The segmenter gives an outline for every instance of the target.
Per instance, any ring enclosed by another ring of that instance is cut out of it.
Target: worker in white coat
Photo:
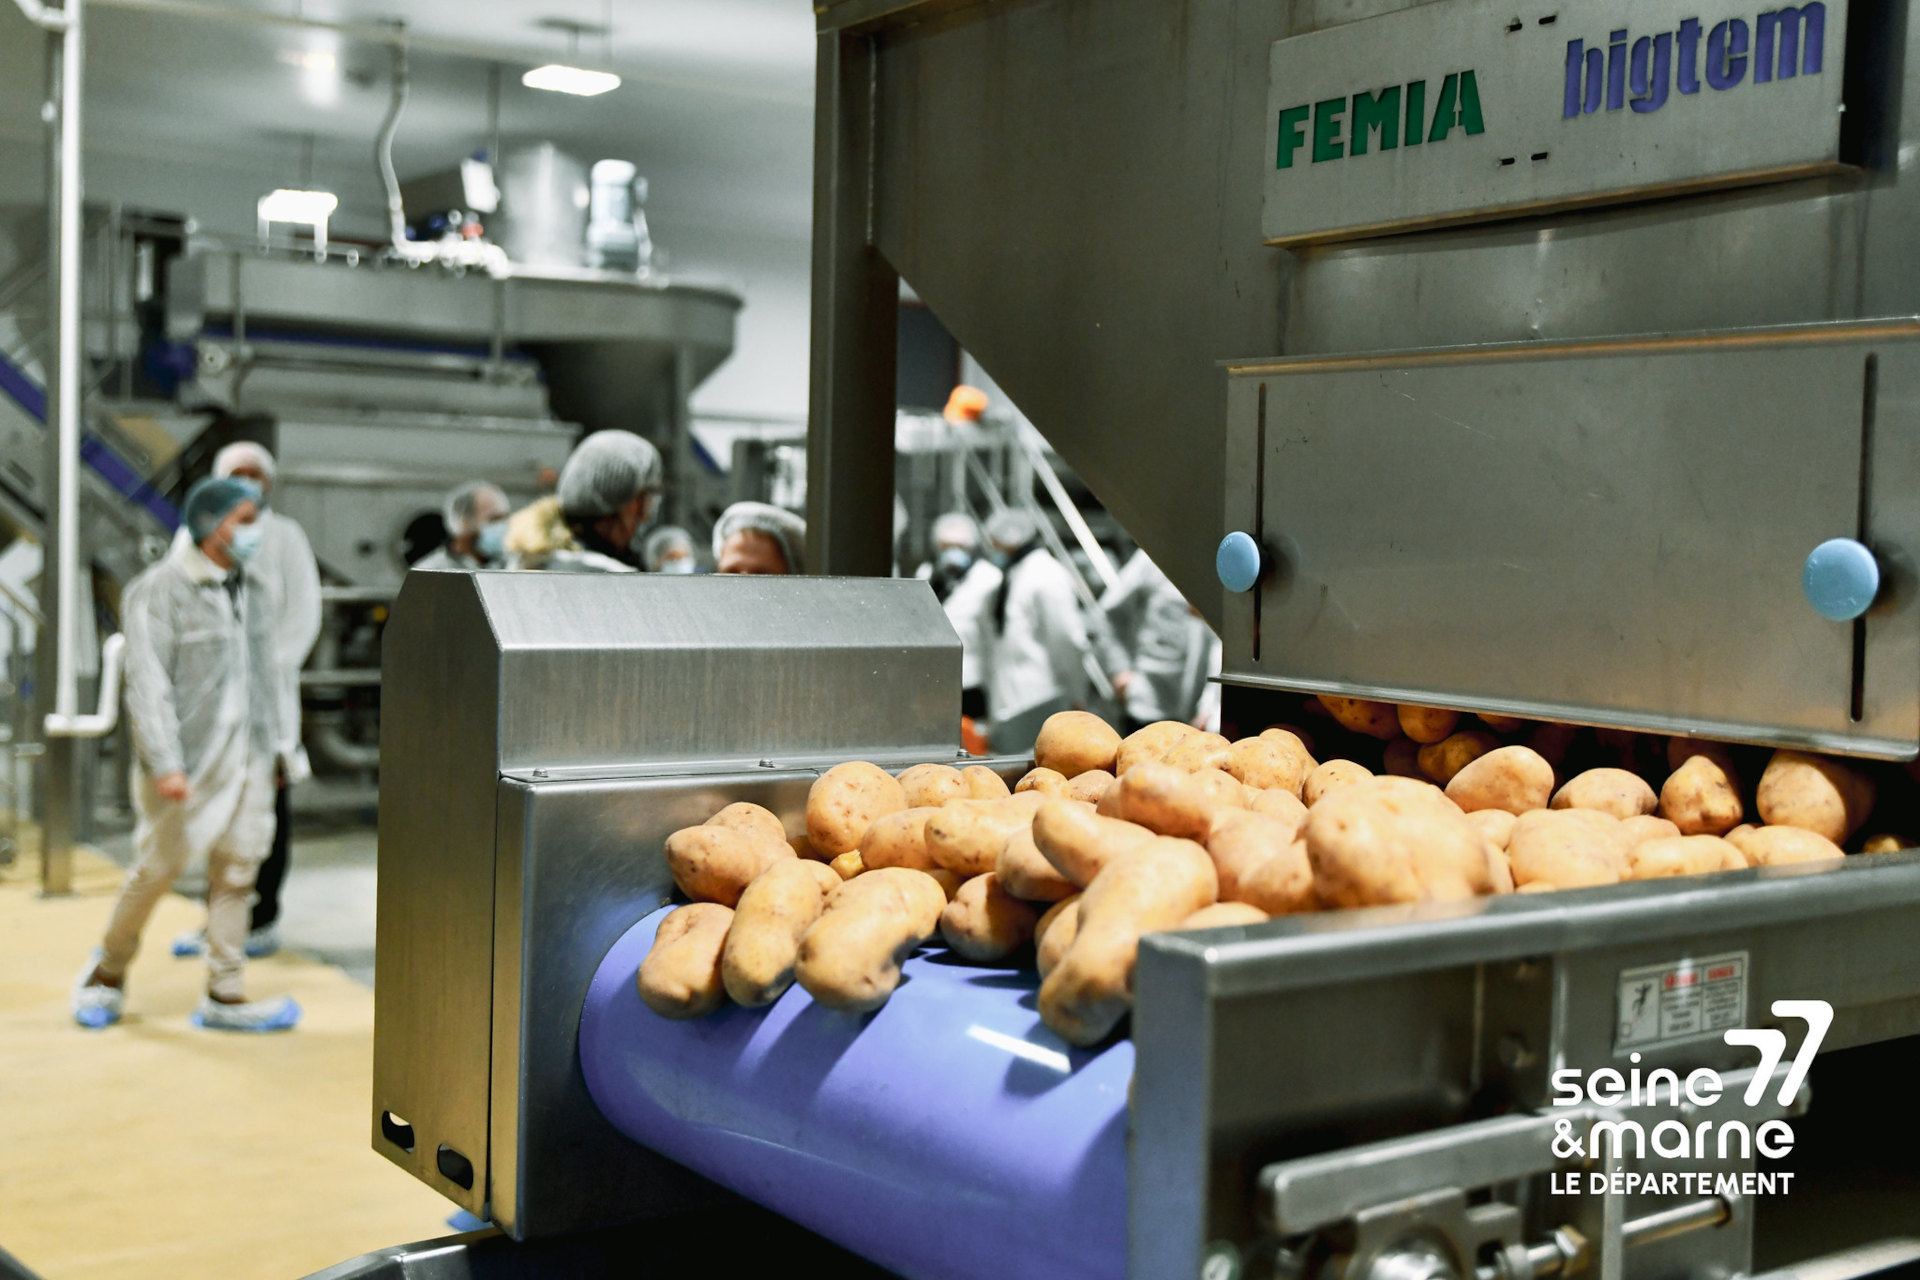
[[[256,875],[273,839],[275,780],[283,736],[273,623],[260,588],[247,569],[264,555],[264,530],[258,522],[257,489],[244,481],[208,478],[193,486],[182,512],[188,535],[130,583],[122,600],[127,718],[134,750],[135,862],[123,885],[101,945],[73,991],[73,1016],[83,1026],[99,1029],[120,1020],[127,972],[154,907],[194,855],[206,855],[208,872],[207,993],[193,1015],[194,1024],[216,1030],[284,1030],[296,1024],[300,1008],[289,998],[250,1002],[243,996],[244,946]]]
[[[741,501],[725,509],[714,526],[712,545],[718,574],[727,575],[793,576],[804,573],[806,526],[804,519],[782,508],[758,501]]]
[[[270,854],[259,872],[246,947],[248,956],[259,958],[278,951],[281,892],[290,863],[292,819],[288,787],[311,776],[311,767],[301,739],[301,707],[299,673],[318,637],[321,621],[321,586],[316,559],[302,527],[291,518],[270,508],[276,477],[276,461],[266,448],[248,440],[225,445],[214,457],[213,477],[239,479],[257,487],[259,502],[260,551],[246,571],[272,629],[282,737],[277,746],[274,834]],[[176,938],[172,951],[181,958],[200,954],[205,945],[202,929]]]
[[[1137,549],[1099,601],[1107,626],[1096,630],[1096,648],[1121,702],[1125,732],[1159,721],[1171,720],[1203,727],[1217,703],[1209,677],[1220,670],[1220,642],[1206,623],[1146,553]]]
[[[980,553],[978,527],[971,517],[959,511],[941,515],[932,526],[934,558],[918,570],[918,576],[931,584],[962,644],[961,684],[963,718],[982,725],[987,721],[987,674],[993,637],[992,613],[1003,575],[990,559]]]
[[[621,573],[638,571],[642,549],[635,545],[636,534],[649,522],[660,488],[663,465],[654,444],[630,432],[610,429],[591,433],[580,442],[561,470],[556,494],[533,503],[510,517],[507,538],[509,569],[583,573]]]
[[[442,512],[446,533],[445,543],[416,561],[410,568],[429,571],[470,571],[498,567],[504,558],[507,522],[512,506],[503,491],[497,486],[485,481],[473,481],[460,485],[446,496]]]
[[[1004,509],[988,519],[985,533],[1004,578],[995,598],[992,619],[993,641],[988,673],[988,699],[992,725],[989,737],[995,753],[1024,751],[1031,747],[1045,718],[1054,712],[1070,708],[1083,697],[1088,639],[1070,572],[1041,545],[1035,518],[1022,510]]]

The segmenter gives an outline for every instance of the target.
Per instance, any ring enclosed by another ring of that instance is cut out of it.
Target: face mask
[[[250,495],[258,510],[265,512],[268,505],[268,499],[259,482],[249,477],[236,475],[229,478],[236,483],[244,486],[250,491]]]
[[[994,566],[1003,570],[1007,568],[1011,561],[1011,554],[995,546],[988,554],[987,558]]]
[[[504,557],[507,528],[507,521],[497,520],[482,526],[476,537],[475,547],[480,558],[487,561],[498,561]]]
[[[970,568],[973,560],[972,555],[963,548],[951,547],[942,550],[937,557],[936,564],[938,571],[949,577],[958,578],[964,575]]]
[[[263,540],[263,530],[256,524],[239,525],[233,530],[228,543],[228,552],[237,563],[244,564],[250,562],[259,551]]]

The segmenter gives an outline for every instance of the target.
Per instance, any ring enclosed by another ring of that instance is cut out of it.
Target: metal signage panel
[[[1271,245],[1297,244],[1827,172],[1842,168],[1840,148],[1847,0],[1813,0],[1784,8],[1773,0],[1599,0],[1593,3],[1515,6],[1502,0],[1439,0],[1419,7],[1274,42],[1271,46],[1263,235]]]

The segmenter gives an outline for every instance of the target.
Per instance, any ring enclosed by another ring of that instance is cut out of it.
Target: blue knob
[[[1806,559],[1803,574],[1803,591],[1814,610],[1828,620],[1839,622],[1853,620],[1865,614],[1872,605],[1880,587],[1880,568],[1871,550],[1853,538],[1835,538],[1820,544]]]
[[[1227,534],[1220,544],[1216,556],[1216,570],[1219,580],[1228,590],[1238,593],[1250,590],[1258,579],[1262,568],[1262,558],[1259,546],[1249,534],[1237,531]]]

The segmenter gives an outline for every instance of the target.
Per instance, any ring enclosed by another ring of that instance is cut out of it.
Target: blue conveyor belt
[[[729,1006],[708,1018],[684,1023],[658,1017],[640,1002],[635,977],[664,911],[635,924],[604,957],[585,1002],[578,1044],[587,1086],[600,1109],[623,1133],[889,1269],[916,1280],[1116,1280],[1125,1273],[1127,1099],[1135,1052],[1129,1039],[1092,1051],[1071,1048],[1041,1025],[1035,1006],[1037,979],[1031,973],[958,964],[942,950],[925,950],[907,962],[902,985],[880,1011],[863,1016],[818,1007],[797,985],[765,1011]]]

